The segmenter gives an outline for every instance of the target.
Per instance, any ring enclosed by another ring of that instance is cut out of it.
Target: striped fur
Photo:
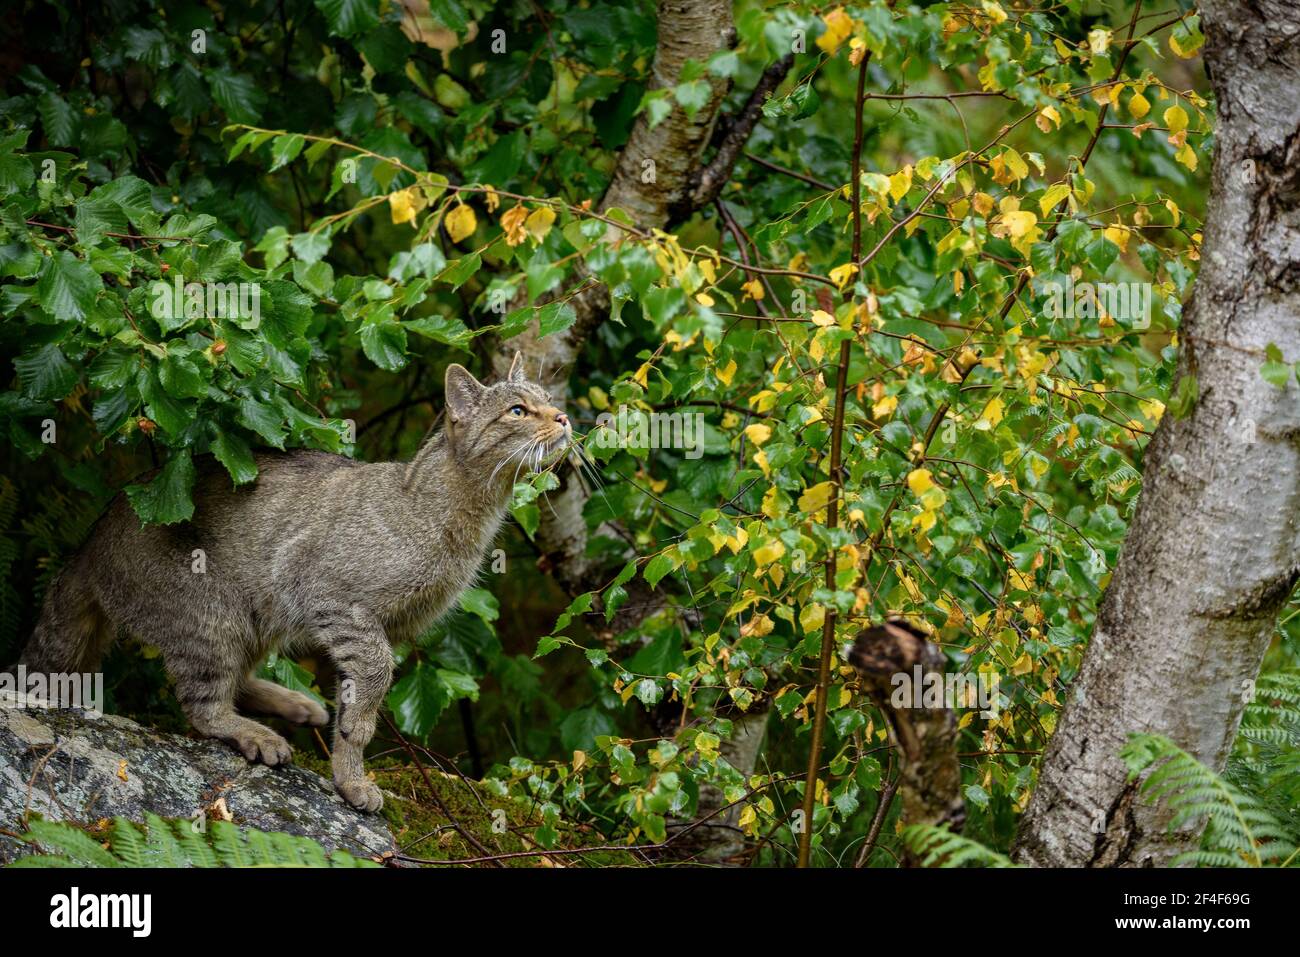
[[[543,388],[522,377],[518,357],[506,381],[485,387],[458,364],[446,370],[446,422],[409,463],[359,463],[341,456],[307,450],[259,455],[259,476],[250,486],[234,489],[221,466],[204,461],[194,488],[195,516],[182,525],[142,527],[123,495],[114,500],[83,548],[53,583],[23,660],[30,672],[92,671],[114,636],[124,632],[160,649],[180,702],[197,732],[228,741],[249,759],[275,765],[292,759],[283,737],[236,710],[277,715],[300,723],[324,725],[329,715],[307,697],[250,676],[270,650],[315,649],[332,657],[339,675],[332,772],[339,793],[358,809],[378,811],[383,797],[364,772],[363,755],[392,676],[391,644],[416,638],[447,610],[475,578],[505,513],[516,474],[538,465],[566,444],[572,430]],[[194,570],[200,552],[204,571]]]

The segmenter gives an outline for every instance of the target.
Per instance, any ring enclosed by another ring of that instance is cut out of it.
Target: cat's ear
[[[463,420],[478,405],[485,388],[467,369],[460,365],[454,363],[448,366],[445,376],[445,394],[448,413],[453,421]]]
[[[522,352],[516,351],[507,376],[507,381],[518,383],[526,381]]]

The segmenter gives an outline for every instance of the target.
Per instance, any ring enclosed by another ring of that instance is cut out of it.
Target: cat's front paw
[[[358,778],[346,781],[335,781],[335,787],[339,794],[354,808],[365,813],[375,813],[383,807],[384,800],[381,790],[370,780],[363,778]]]

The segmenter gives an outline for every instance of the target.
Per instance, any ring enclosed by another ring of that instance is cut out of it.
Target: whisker
[[[490,485],[502,468],[517,454],[524,451],[534,440],[530,440],[523,443],[499,462],[490,475],[487,484]]]

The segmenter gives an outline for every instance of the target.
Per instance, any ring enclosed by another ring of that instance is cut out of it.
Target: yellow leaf
[[[744,431],[745,436],[756,446],[760,446],[770,439],[772,430],[769,426],[763,423],[753,423],[746,427]]]
[[[1103,234],[1107,239],[1119,247],[1122,251],[1127,252],[1127,245],[1132,231],[1125,225],[1116,223],[1104,229]]]
[[[833,54],[842,42],[854,31],[854,21],[841,8],[837,8],[822,18],[828,29],[815,41],[817,45],[828,54]]]
[[[786,508],[782,500],[780,489],[773,484],[765,493],[762,500],[760,510],[766,516],[773,519],[781,517],[785,512]]]
[[[1017,676],[1023,676],[1031,673],[1033,669],[1033,661],[1029,654],[1025,652],[1017,659],[1012,666],[1012,673]]]
[[[452,241],[457,243],[470,236],[475,232],[477,225],[476,215],[471,207],[465,204],[459,204],[447,214],[445,221],[446,230]]]
[[[1175,105],[1164,111],[1164,117],[1165,123],[1172,135],[1186,130],[1188,127],[1189,117],[1185,110],[1180,106]]]
[[[1128,107],[1130,114],[1136,119],[1140,119],[1148,114],[1150,107],[1150,103],[1141,92],[1135,92],[1133,96],[1129,99]]]
[[[1004,418],[1004,404],[1000,397],[995,397],[987,403],[978,419],[973,424],[974,428],[981,431],[987,431],[993,428]]]
[[[572,767],[575,772],[580,770],[586,764],[587,754],[582,750],[573,750]]]
[[[831,499],[835,492],[834,482],[826,481],[810,487],[803,492],[798,501],[800,512],[811,513],[817,511],[825,507]]]
[[[910,472],[907,477],[907,485],[914,495],[919,497],[926,491],[934,486],[931,473],[928,469],[920,468]]]
[[[825,344],[819,330],[819,334],[815,335],[809,345],[808,351],[810,356],[814,362],[821,362],[825,354]]]
[[[784,544],[778,539],[773,539],[767,543],[753,550],[752,556],[756,564],[760,567],[768,565],[782,557],[786,550]]]
[[[890,194],[896,203],[902,199],[911,188],[913,171],[909,164],[890,177]]]
[[[762,300],[765,295],[765,291],[761,281],[756,278],[743,284],[742,288],[746,293],[748,298],[758,301]]]
[[[1003,214],[1003,220],[1007,227],[1010,235],[1013,239],[1018,239],[1026,235],[1037,223],[1037,217],[1031,211],[1014,211]]]
[[[936,485],[924,491],[925,492],[919,496],[924,510],[932,512],[936,511],[944,505],[946,501],[946,492],[941,488]]]
[[[719,367],[715,368],[715,376],[725,385],[730,385],[737,370],[737,362],[732,358],[725,367]]]
[[[1059,129],[1061,122],[1061,118],[1059,112],[1052,106],[1047,106],[1040,110],[1035,122],[1038,127],[1042,132],[1047,133],[1051,131],[1053,124]]]
[[[800,624],[805,633],[812,633],[822,630],[825,618],[825,607],[817,603],[812,603],[804,606],[800,614]]]
[[[1181,214],[1178,205],[1171,199],[1166,199],[1164,205],[1170,213],[1173,221],[1173,226],[1179,226],[1181,219]]]
[[[829,277],[836,285],[841,291],[852,277],[858,270],[858,266],[854,263],[845,263],[830,270]]]
[[[888,395],[883,397],[873,405],[873,417],[878,419],[886,416],[893,412],[898,404],[898,400],[896,396]]]
[[[1045,217],[1063,200],[1069,196],[1071,192],[1070,185],[1063,183],[1053,185],[1046,190],[1039,202],[1041,214]]]
[[[500,218],[500,225],[504,231],[507,244],[512,247],[520,245],[525,239],[527,234],[524,224],[527,217],[527,210],[523,205],[519,204],[506,211]]]
[[[528,215],[524,225],[527,231],[536,242],[541,242],[549,232],[556,219],[556,213],[548,206],[539,206]]]
[[[1175,159],[1190,170],[1195,171],[1198,165],[1198,158],[1195,152],[1189,144],[1184,143],[1182,147],[1175,153]]]
[[[1006,167],[1018,181],[1024,178],[1029,174],[1028,165],[1019,153],[1013,149],[1008,149],[1002,156]]]
[[[418,208],[423,205],[423,195],[413,188],[409,188],[391,193],[387,196],[390,207],[392,222],[397,225],[408,221],[414,228],[416,222],[416,215]]]
[[[1007,21],[1008,17],[1005,11],[996,0],[983,0],[982,7],[984,11],[994,23],[999,24]]]
[[[827,327],[835,324],[835,318],[830,314],[822,310],[815,310],[810,317],[813,323],[820,327]]]

